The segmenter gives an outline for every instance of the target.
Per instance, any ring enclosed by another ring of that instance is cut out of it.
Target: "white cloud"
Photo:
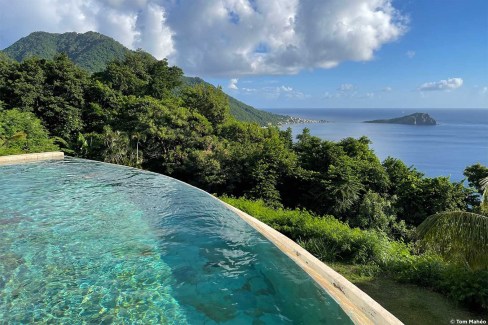
[[[463,79],[461,78],[450,78],[446,80],[442,80],[435,82],[429,82],[422,84],[419,88],[419,90],[424,91],[432,91],[447,90],[451,90],[459,88],[463,85]]]
[[[328,99],[339,99],[343,100],[356,99],[372,99],[376,97],[375,92],[362,92],[358,91],[358,88],[354,85],[349,83],[345,83],[340,85],[335,92],[330,92],[328,91],[324,93],[323,98]],[[392,89],[389,87],[385,87],[387,88]]]
[[[279,86],[269,86],[258,88],[247,88],[243,87],[238,90],[243,94],[252,94],[257,95],[269,100],[275,100],[281,98],[285,98],[295,100],[301,100],[311,98],[311,95],[307,94],[295,89],[290,86],[283,85]]]
[[[347,92],[351,91],[355,89],[355,86],[354,85],[349,83],[344,83],[346,84],[341,84],[337,90],[343,92]]]
[[[164,8],[155,4],[149,3],[146,8],[137,15],[137,29],[139,34],[132,47],[139,47],[153,54],[155,57],[160,58],[170,57],[175,51],[172,39],[174,33],[166,24],[166,14]]]
[[[407,51],[405,55],[410,59],[412,59],[414,56],[415,58],[416,52],[412,50],[408,50],[410,51]]]
[[[316,68],[331,68],[345,61],[369,61],[381,46],[397,39],[406,32],[406,19],[393,7],[392,0],[209,0],[204,1],[184,0],[35,0],[0,0],[0,47],[6,47],[19,38],[37,30],[57,32],[94,30],[115,38],[127,46],[133,48],[141,47],[160,58],[169,56],[171,63],[180,65],[187,73],[194,74],[235,76],[255,74],[287,74],[296,73],[303,69]]]
[[[388,86],[387,86],[383,88],[383,92],[391,92],[393,90],[392,87]]]
[[[234,78],[229,81],[229,83],[228,88],[233,90],[237,90],[239,89],[237,85],[238,81],[238,79],[236,78]]]
[[[241,90],[246,93],[253,93],[257,91],[257,89],[255,88],[249,88],[243,87]]]
[[[481,95],[485,95],[488,94],[488,86],[484,86],[483,88],[482,86],[479,92]]]

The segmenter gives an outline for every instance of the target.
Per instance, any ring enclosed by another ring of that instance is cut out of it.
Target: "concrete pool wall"
[[[189,184],[187,185],[203,192],[217,200],[240,217],[256,230],[264,236],[305,271],[335,300],[351,319],[356,324],[404,324],[379,304],[353,284],[311,254],[289,238],[262,222],[242,211],[222,201],[210,194]],[[64,152],[47,152],[45,153],[40,153],[5,156],[0,156],[0,165],[15,164],[45,160],[60,160],[64,159]]]

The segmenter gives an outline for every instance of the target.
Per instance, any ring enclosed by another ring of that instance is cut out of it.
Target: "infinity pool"
[[[135,169],[77,159],[68,158],[63,160],[0,167],[0,321],[7,323],[28,323],[37,322],[78,324],[82,323],[181,324],[352,324],[351,320],[331,297],[292,261],[259,233],[219,202],[205,193],[168,177]]]

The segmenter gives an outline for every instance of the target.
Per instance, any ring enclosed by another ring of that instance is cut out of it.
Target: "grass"
[[[488,322],[488,315],[471,311],[465,307],[456,304],[441,294],[432,291],[428,289],[411,284],[401,283],[383,276],[373,276],[365,275],[363,267],[359,265],[354,265],[339,263],[328,263],[329,266],[344,276],[404,323],[415,325],[419,324],[426,325],[450,324],[451,320],[478,320],[482,319]]]

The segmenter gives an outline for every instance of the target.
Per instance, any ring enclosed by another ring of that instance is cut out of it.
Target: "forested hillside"
[[[446,177],[430,178],[394,157],[381,162],[371,149],[369,138],[347,138],[337,142],[321,140],[305,129],[294,143],[290,130],[284,131],[275,126],[262,127],[258,124],[239,121],[230,114],[229,97],[220,89],[197,81],[191,86],[182,84],[183,71],[164,60],[158,61],[145,52],[129,52],[124,59],[111,62],[103,71],[91,74],[75,65],[66,55],[56,55],[52,61],[29,57],[20,63],[0,58],[0,154],[52,150],[56,145],[70,155],[137,167],[172,176],[215,194],[233,197],[244,197],[243,206],[258,204],[262,219],[298,241],[323,260],[341,260],[365,266],[371,272],[432,288],[457,301],[479,310],[488,308],[488,251],[486,207],[481,204],[481,179],[488,176],[488,168],[481,165],[470,166],[465,171],[471,186],[467,187]],[[445,246],[446,240],[436,240],[436,234],[449,234],[452,244]],[[417,233],[419,224],[425,231]],[[276,208],[280,217],[270,211]],[[283,208],[293,209],[288,215]]]
[[[270,123],[276,125],[280,123],[286,122],[289,118],[288,116],[279,115],[256,109],[238,100],[231,96],[227,95],[229,103],[230,110],[230,114],[240,121],[249,122],[254,122],[264,126]],[[183,77],[183,82],[188,85],[205,84],[211,86],[210,84],[206,82],[202,79],[197,77]]]
[[[0,56],[6,55],[12,59],[20,62],[27,58],[35,56],[36,57],[46,59],[52,59],[57,55],[64,52],[75,64],[91,73],[99,72],[105,69],[108,63],[114,60],[122,60],[126,55],[132,51],[110,37],[95,32],[77,33],[73,32],[60,34],[42,32],[35,32],[16,42],[1,52]],[[287,120],[287,117],[270,113],[256,109],[228,95],[229,101],[230,111],[233,116],[240,121],[255,122],[261,125],[266,125],[269,123],[276,124]],[[183,82],[190,85],[201,83],[208,85],[204,80],[197,77],[183,77]]]
[[[98,72],[106,68],[107,63],[115,59],[123,59],[130,50],[125,47],[120,43],[109,37],[96,32],[92,32],[80,33],[72,32],[60,34],[43,32],[35,32],[16,42],[2,51],[11,58],[19,62],[29,57],[35,56],[40,58],[49,59],[53,59],[58,53],[65,53],[74,63],[90,72]]]

